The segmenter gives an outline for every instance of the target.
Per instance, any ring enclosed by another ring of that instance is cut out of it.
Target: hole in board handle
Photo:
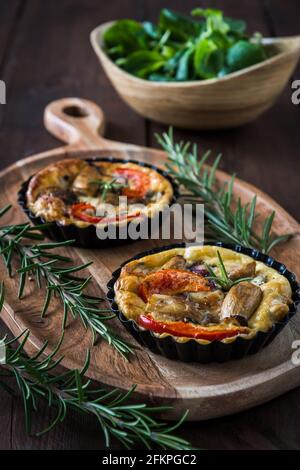
[[[84,108],[80,106],[76,105],[71,105],[64,108],[63,107],[63,112],[67,115],[74,118],[81,118],[86,117],[89,115],[88,111]]]

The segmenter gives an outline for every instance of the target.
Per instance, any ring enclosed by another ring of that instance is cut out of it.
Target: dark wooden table
[[[43,128],[42,118],[44,108],[48,102],[64,96],[78,96],[94,100],[103,107],[108,121],[107,136],[113,139],[151,146],[157,146],[153,134],[165,128],[142,118],[129,109],[118,97],[102,71],[89,43],[89,31],[102,22],[123,17],[134,18],[138,20],[155,19],[160,8],[167,5],[188,12],[198,2],[174,0],[167,2],[156,0],[0,0],[0,79],[5,80],[7,87],[7,105],[0,105],[0,164],[2,168],[17,160],[34,153],[59,145]],[[300,219],[299,199],[300,149],[300,108],[292,104],[290,85],[274,107],[254,123],[239,129],[216,132],[202,132],[176,131],[176,137],[199,142],[201,148],[223,153],[222,168],[228,172],[235,172],[242,178],[258,186],[268,193],[296,218]],[[195,445],[208,449],[300,449],[300,390],[298,389],[257,408],[232,416],[206,422],[184,424],[180,433]],[[93,420],[74,414],[49,434],[41,438],[28,437],[24,431],[22,401],[17,398],[13,399],[0,389],[0,449],[104,449],[104,441]],[[212,2],[200,0],[199,6],[213,6],[224,9],[228,15],[247,19],[250,31],[260,31],[267,36],[299,34],[299,22],[300,8],[298,0],[216,0]],[[52,412],[45,405],[34,419],[33,426],[35,430],[45,426]],[[294,76],[300,78],[300,68]],[[6,330],[1,323],[1,333]]]

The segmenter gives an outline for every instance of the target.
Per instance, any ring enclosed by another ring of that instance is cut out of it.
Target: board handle
[[[105,126],[105,119],[104,114],[100,107],[91,101],[79,98],[72,97],[57,100],[50,103],[46,108],[44,114],[44,124],[47,130],[58,139],[68,144],[71,148],[84,149],[97,149],[106,147],[108,142],[101,136],[104,132]]]

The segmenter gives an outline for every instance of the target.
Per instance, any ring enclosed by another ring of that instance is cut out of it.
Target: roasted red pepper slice
[[[150,298],[152,294],[163,294],[168,295],[177,294],[185,292],[211,291],[211,287],[208,280],[204,277],[198,274],[184,270],[174,269],[166,269],[157,271],[146,276],[141,283],[139,289],[139,295],[145,302]]]
[[[142,171],[130,168],[116,168],[114,171],[115,174],[123,177],[127,179],[132,183],[130,187],[126,187],[122,189],[122,195],[126,196],[129,198],[141,198],[145,196],[150,186],[150,179],[149,175]]]
[[[249,333],[249,329],[246,327],[231,326],[227,328],[226,327],[220,328],[210,329],[200,326],[180,321],[164,323],[156,320],[150,315],[141,315],[138,321],[139,325],[146,329],[150,330],[159,334],[167,333],[177,337],[183,337],[213,341],[225,339],[244,333],[244,334]]]
[[[71,210],[72,216],[78,219],[89,223],[96,224],[100,222],[103,218],[104,217],[99,217],[95,215],[91,215],[91,214],[86,211],[90,211],[95,214],[96,210],[96,208],[92,205],[88,203],[77,203],[72,205]]]
[[[89,214],[87,211],[91,211],[96,212],[96,210],[94,206],[88,203],[77,203],[72,205],[71,210],[73,217],[78,219],[92,224],[103,223],[111,223],[120,222],[125,220],[129,221],[141,215],[141,213],[137,212],[133,214],[127,214],[118,215],[115,217],[101,217],[94,215]]]
[[[137,212],[133,214],[124,214],[118,215],[115,217],[108,217],[101,219],[102,223],[108,223],[106,224],[112,223],[125,221],[125,220],[129,221],[140,216],[141,216],[141,212]]]

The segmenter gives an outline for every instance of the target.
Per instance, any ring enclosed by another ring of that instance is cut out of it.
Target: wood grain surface
[[[77,1],[43,2],[32,0],[28,2],[2,1],[0,8],[12,12],[7,18],[11,18],[11,24],[6,26],[8,32],[13,28],[14,34],[1,43],[0,48],[5,48],[0,75],[8,83],[8,105],[1,107],[1,163],[3,167],[23,157],[57,145],[44,131],[41,120],[43,109],[48,102],[63,96],[83,96],[102,103],[107,119],[107,135],[114,140],[128,141],[142,145],[156,145],[152,134],[157,130],[162,131],[163,127],[143,120],[121,102],[102,73],[88,43],[88,34],[97,24],[119,17],[133,17],[137,19],[154,19],[163,2],[154,0],[144,1],[122,1],[122,9],[117,1],[109,2],[103,10],[96,1],[81,2]],[[222,165],[228,172],[236,171],[241,177],[255,184],[267,192],[295,217],[299,219],[299,200],[297,200],[300,146],[297,131],[299,124],[299,109],[291,104],[291,91],[288,87],[275,107],[254,123],[238,130],[204,133],[177,131],[176,137],[198,141],[203,149],[212,148],[213,152],[222,151],[224,155]],[[206,448],[268,448],[299,448],[299,391],[295,390],[287,395],[255,409],[230,417],[184,426],[181,433],[196,445]],[[52,433],[40,439],[32,438],[25,435],[22,428],[22,403],[18,400],[11,401],[1,390],[0,448],[103,448],[103,442],[93,421],[84,417],[73,415]],[[250,30],[260,30],[266,35],[290,35],[299,33],[297,17],[298,1],[288,0],[283,4],[280,0],[258,2],[260,1],[214,1],[215,6],[225,8],[228,15],[247,17]],[[35,419],[34,426],[38,428],[48,422],[50,412],[45,406]],[[172,7],[183,9],[181,2],[173,0]],[[195,4],[188,0],[183,8],[187,11]],[[51,34],[55,25],[57,34]],[[13,13],[13,8],[17,9],[17,16]],[[86,42],[78,37],[87,37]],[[211,2],[202,2],[205,6]]]

